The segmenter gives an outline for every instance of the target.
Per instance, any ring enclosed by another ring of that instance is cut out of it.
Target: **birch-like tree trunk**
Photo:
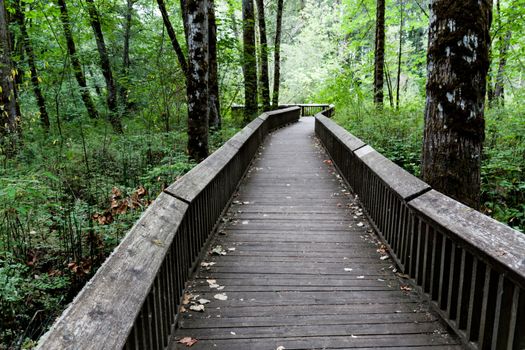
[[[430,7],[431,11],[429,33],[427,98],[425,114],[425,125],[423,146],[422,173],[424,180],[434,188],[474,208],[478,208],[480,199],[480,171],[482,148],[484,137],[484,108],[486,88],[486,78],[489,65],[490,28],[492,16],[492,0],[432,0]]]
[[[131,108],[128,98],[130,82],[129,71],[131,63],[130,56],[130,48],[131,32],[133,11],[134,11],[133,7],[136,0],[127,0],[127,4],[125,16],[124,33],[123,55],[122,74],[122,78],[119,85],[119,95],[121,103],[125,110],[125,115],[129,112]]]
[[[498,68],[494,90],[494,100],[499,104],[504,104],[504,82],[508,51],[510,47],[511,34],[512,34],[510,30],[506,32],[506,33],[500,48],[500,57],[499,61]]]
[[[119,133],[123,132],[122,126],[118,111],[117,96],[117,89],[112,70],[101,26],[100,16],[93,0],[86,0],[91,26],[94,32],[98,50],[102,72],[105,79],[107,91],[107,103],[109,111],[109,119],[115,132]]]
[[[258,111],[257,80],[256,48],[255,39],[255,22],[253,0],[242,0],[243,28],[243,62],[244,84],[245,99],[244,120],[246,122],[250,122],[256,115]]]
[[[4,0],[0,0],[0,96],[0,148],[3,148],[3,153],[9,156],[15,153],[18,141],[20,131],[19,126],[20,118],[18,104],[18,99],[15,81],[16,74],[11,57],[11,41],[9,31],[9,23]]]
[[[184,2],[187,19],[188,68],[187,83],[188,115],[188,151],[190,158],[200,162],[208,156],[208,114],[209,110],[208,106],[209,100],[208,92],[209,66],[209,41],[208,20],[207,16],[208,10],[208,0],[185,0]]]
[[[399,110],[400,98],[400,90],[401,70],[402,56],[403,40],[403,36],[404,14],[404,0],[400,0],[399,4],[400,6],[400,15],[399,32],[399,36],[398,59],[397,71],[396,84],[396,109]]]
[[[209,80],[208,84],[209,104],[209,128],[212,130],[217,130],[221,128],[220,102],[219,97],[218,72],[217,55],[217,32],[215,12],[214,0],[208,0],[208,21],[209,43]]]
[[[88,89],[85,76],[82,70],[82,67],[77,52],[75,43],[73,38],[70,19],[66,4],[66,0],[56,0],[60,10],[61,14],[60,18],[62,23],[67,46],[68,51],[75,77],[80,88],[80,92],[82,100],[90,117],[93,118],[98,118],[98,112],[94,104]]]
[[[277,0],[278,2],[276,18],[276,34],[275,41],[274,64],[274,82],[272,98],[272,108],[277,110],[279,102],[280,76],[280,46],[281,40],[282,22],[283,4],[283,0]]]
[[[263,109],[267,112],[270,108],[270,100],[268,68],[268,47],[266,29],[266,25],[264,9],[264,0],[256,0],[257,9],[258,17],[259,31],[260,41],[260,61],[261,69],[260,78],[261,94]]]
[[[377,0],[376,17],[375,51],[374,70],[374,102],[378,108],[382,108],[383,104],[384,96],[383,88],[384,84],[384,72],[385,50],[385,0]]]

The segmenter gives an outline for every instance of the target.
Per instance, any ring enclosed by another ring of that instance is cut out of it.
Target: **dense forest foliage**
[[[158,193],[196,164],[188,156],[188,115],[187,72],[195,62],[188,58],[196,49],[186,41],[189,23],[184,20],[184,2],[169,0],[1,0],[0,33],[3,54],[9,41],[9,56],[2,55],[2,73],[16,92],[16,120],[12,121],[13,129],[3,134],[0,155],[0,348],[30,348],[66,303],[70,301]],[[387,0],[385,5],[383,87],[379,89],[385,100],[380,109],[374,102],[379,90],[374,91],[377,2],[370,0],[256,0],[215,0],[215,8],[218,99],[215,104],[219,118],[210,123],[210,151],[219,146],[255,115],[258,102],[266,108],[271,104],[320,102],[336,104],[336,121],[415,175],[420,175],[427,74],[427,48],[430,13],[428,0]],[[490,65],[487,84],[486,133],[482,160],[481,211],[518,229],[525,230],[525,110],[521,104],[525,97],[524,0],[494,0],[491,34]],[[232,104],[245,104],[252,109],[242,117],[229,114]],[[244,80],[242,75],[251,74],[259,84]],[[248,29],[255,30],[254,38],[245,35]]]

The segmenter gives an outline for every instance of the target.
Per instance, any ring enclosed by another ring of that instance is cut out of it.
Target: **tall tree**
[[[377,0],[376,13],[376,23],[375,46],[374,75],[374,102],[378,108],[382,108],[383,104],[384,94],[383,90],[384,80],[385,43],[385,0]]]
[[[17,23],[19,27],[24,49],[27,55],[27,60],[29,65],[33,90],[39,109],[41,123],[45,131],[49,131],[50,124],[49,117],[47,112],[45,100],[40,86],[40,82],[36,65],[36,60],[32,44],[26,27],[25,18],[25,10],[22,6],[21,1],[18,0],[14,3],[15,7],[15,15]]]
[[[208,84],[209,104],[209,128],[212,130],[220,129],[221,125],[220,105],[219,94],[218,75],[217,52],[217,30],[215,12],[214,0],[208,0],[208,26],[209,48],[209,80]]]
[[[119,96],[122,104],[125,109],[126,115],[131,107],[128,99],[129,87],[129,71],[131,63],[130,56],[130,48],[131,32],[133,12],[134,11],[133,6],[137,0],[127,0],[126,12],[125,13],[124,36],[123,53],[122,76],[122,81],[119,85]]]
[[[399,36],[398,59],[397,76],[396,81],[396,109],[399,110],[400,94],[401,67],[402,63],[402,59],[403,37],[404,14],[404,0],[400,0],[399,4],[400,6],[400,13],[399,32]]]
[[[243,62],[244,84],[245,101],[244,118],[244,122],[250,122],[258,112],[257,79],[255,32],[255,22],[253,0],[242,0],[243,30]]]
[[[164,0],[156,0],[163,19],[163,22],[165,26],[173,48],[175,52],[180,66],[185,75],[187,74],[188,70],[186,59],[178,40],[174,29],[172,25],[165,5]],[[182,6],[184,9],[184,1],[181,1]],[[186,17],[184,13],[185,10],[183,10],[183,18]],[[186,22],[186,19],[183,20]]]
[[[270,109],[270,94],[269,87],[268,64],[268,47],[266,29],[266,24],[264,8],[264,0],[256,0],[258,19],[259,28],[260,48],[260,62],[261,68],[260,79],[261,93],[263,109],[266,111]]]
[[[10,155],[15,152],[19,135],[19,123],[20,119],[16,86],[15,81],[15,77],[16,73],[14,67],[11,57],[11,40],[9,30],[9,22],[6,9],[6,5],[4,0],[0,0],[0,148],[4,148],[4,153]]]
[[[184,8],[187,18],[188,71],[187,80],[188,122],[188,151],[190,158],[200,162],[208,156],[208,114],[209,110],[208,105],[209,101],[208,92],[208,78],[209,60],[208,53],[209,37],[207,13],[208,13],[208,0],[185,0]]]
[[[427,60],[428,74],[422,165],[422,177],[434,188],[474,208],[479,207],[480,193],[480,171],[482,148],[484,137],[484,107],[486,88],[486,78],[489,65],[490,28],[492,16],[492,0],[433,0],[430,5],[431,11],[429,33],[429,44]]]
[[[61,16],[60,16],[63,27],[64,33],[71,62],[75,77],[80,88],[81,97],[85,106],[89,116],[93,118],[98,118],[98,112],[94,104],[90,94],[78,55],[72,33],[70,17],[67,9],[66,0],[56,0],[61,12]]]
[[[283,4],[283,0],[277,0],[278,2],[276,18],[276,34],[275,41],[274,64],[274,82],[272,100],[272,106],[275,110],[278,106],[279,102],[280,74],[280,46],[281,40],[282,22]]]
[[[102,72],[106,83],[107,93],[107,103],[109,111],[109,119],[114,130],[119,133],[123,132],[122,126],[118,111],[117,96],[117,87],[114,79],[110,61],[105,42],[101,26],[100,16],[93,0],[86,0],[87,4],[88,12],[90,19],[90,23],[94,33],[98,50]]]
[[[496,0],[497,12],[497,23],[498,27],[497,30],[499,34],[498,36],[499,52],[499,61],[493,93],[493,99],[499,104],[503,104],[504,100],[504,81],[508,50],[509,50],[512,33],[509,29],[506,30],[505,36],[503,36],[504,28],[502,17],[500,0]]]

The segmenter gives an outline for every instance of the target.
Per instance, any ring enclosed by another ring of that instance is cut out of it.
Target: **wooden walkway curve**
[[[268,136],[231,205],[200,267],[188,284],[185,311],[181,314],[175,336],[177,340],[187,337],[198,339],[191,349],[340,349],[344,348],[421,349],[461,349],[459,340],[450,334],[440,320],[396,272],[394,265],[375,236],[355,198],[349,192],[314,135],[314,118],[303,118],[296,124],[276,131]],[[174,349],[187,349],[186,345],[174,341]],[[200,306],[203,302],[204,312],[189,310]]]

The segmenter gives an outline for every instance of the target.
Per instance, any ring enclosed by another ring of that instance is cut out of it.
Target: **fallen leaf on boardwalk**
[[[187,311],[187,309],[183,306],[181,306],[179,310],[180,313],[186,313]]]
[[[244,225],[249,224],[249,220],[246,220],[242,221],[242,224]]]
[[[226,287],[224,286],[220,286],[215,288],[218,290],[222,290]]]
[[[210,300],[202,298],[203,299],[199,299],[198,302],[202,305],[204,305],[210,303]]]
[[[185,305],[189,304],[191,299],[193,298],[193,295],[189,293],[185,293],[182,300],[182,304]]]
[[[190,310],[198,312],[204,312],[205,307],[203,306],[205,305],[191,305],[190,308]]]
[[[275,349],[278,350],[284,350],[287,349],[283,346],[279,346]]]
[[[164,247],[165,246],[164,242],[160,241],[162,240],[154,239],[156,240],[152,240],[152,244],[153,243],[158,246],[160,247]]]
[[[364,279],[364,276],[357,276],[357,279]]]
[[[221,245],[218,245],[212,249],[211,253],[214,255],[224,255],[228,254],[226,252]]]
[[[247,205],[251,203],[249,201],[245,201],[241,203],[244,205]]]
[[[232,335],[236,335],[236,333],[232,331],[229,333]]]
[[[342,204],[341,203],[337,203],[337,207],[340,208],[342,207]]]
[[[179,340],[178,343],[180,343],[189,347],[193,346],[194,344],[198,342],[198,340],[194,338],[188,337],[184,337]]]
[[[360,222],[358,223],[357,224],[358,227],[362,227],[365,225],[361,222]]]
[[[214,280],[209,279],[211,280],[206,280],[209,285],[209,287],[213,289],[214,288],[218,288],[220,287],[219,284],[215,283],[218,281]]]
[[[214,298],[220,300],[224,301],[228,299],[227,295],[224,293],[220,293],[222,294],[218,294],[214,295]]]
[[[332,160],[331,160],[327,159],[329,160],[325,160],[322,162],[328,165],[332,165]]]
[[[216,262],[202,262],[201,265],[202,267],[206,267],[207,268],[212,266],[216,264]]]
[[[344,271],[349,272],[354,270],[351,268],[344,268]]]
[[[380,260],[386,260],[390,257],[388,255],[384,255],[380,257]]]
[[[234,251],[237,249],[235,248],[228,248],[228,251]]]
[[[402,285],[400,288],[401,290],[406,291],[410,291],[413,289],[407,285]]]

